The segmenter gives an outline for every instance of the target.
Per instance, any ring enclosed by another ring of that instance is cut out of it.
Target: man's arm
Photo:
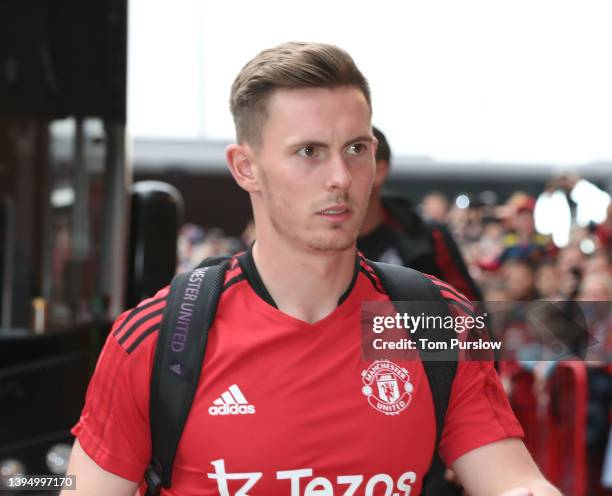
[[[72,475],[76,475],[76,490],[63,490],[59,496],[106,496],[110,495],[117,496],[134,496],[138,487],[138,483],[125,479],[103,469],[92,460],[85,452],[80,445],[77,438],[74,444],[71,454],[68,468],[66,473]]]
[[[470,496],[508,495],[561,496],[561,493],[546,481],[520,439],[510,438],[484,445],[468,452],[458,458],[452,465],[458,480]],[[514,491],[518,488],[526,488],[527,492]]]

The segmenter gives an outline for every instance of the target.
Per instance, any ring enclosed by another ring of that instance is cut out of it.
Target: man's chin
[[[338,235],[324,236],[313,238],[308,241],[308,245],[312,250],[325,253],[336,252],[341,252],[355,248],[357,239],[357,232],[353,235],[346,234],[342,236]]]

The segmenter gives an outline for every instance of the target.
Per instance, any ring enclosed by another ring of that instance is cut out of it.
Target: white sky
[[[612,2],[608,0],[461,0],[394,1],[332,0],[285,1],[269,0],[223,2],[202,0],[131,0],[130,7],[128,114],[130,133],[135,137],[233,140],[234,131],[228,106],[230,84],[242,66],[261,50],[288,40],[320,41],[338,44],[350,52],[372,87],[375,123],[386,133],[396,155],[426,156],[443,161],[544,163],[578,165],[596,161],[612,161]]]

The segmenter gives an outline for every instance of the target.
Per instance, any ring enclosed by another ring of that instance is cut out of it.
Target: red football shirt
[[[163,490],[161,495],[321,495],[417,495],[435,449],[435,415],[427,377],[419,360],[362,360],[360,321],[362,301],[387,301],[371,268],[358,256],[353,282],[332,313],[312,325],[280,312],[266,291],[248,253],[232,260],[209,339],[197,393],[177,452],[171,490]],[[106,470],[133,481],[142,481],[151,453],[149,426],[149,385],[155,346],[168,288],[117,319],[101,354],[89,388],[81,418],[72,431],[88,455]],[[461,362],[454,380],[440,448],[444,461],[449,464],[469,450],[507,437],[522,437],[524,433],[512,413],[495,370],[490,362]],[[446,284],[434,279],[451,305],[461,303]]]

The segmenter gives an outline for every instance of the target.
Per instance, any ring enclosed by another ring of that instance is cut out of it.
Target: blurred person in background
[[[192,224],[186,224],[181,227],[178,240],[178,255],[177,274],[196,268],[205,258],[234,254],[242,249],[241,241],[235,238],[228,236],[222,229],[214,227],[207,230],[200,226]]]
[[[510,301],[510,295],[507,289],[506,283],[499,277],[491,277],[484,286],[484,293],[485,301],[490,302],[505,302]]]
[[[253,219],[251,218],[245,227],[240,237],[240,241],[243,249],[247,249],[251,247],[251,246],[255,240],[255,224]]]
[[[479,243],[479,250],[481,254],[481,260],[485,261],[498,259],[502,254],[504,250],[504,229],[502,224],[495,220],[490,220],[485,224],[482,236]]]
[[[359,234],[358,249],[369,259],[409,267],[434,276],[450,284],[464,294],[468,299],[475,301],[481,299],[481,293],[469,273],[462,256],[448,229],[442,224],[433,221],[427,222],[421,217],[408,199],[382,191],[391,166],[391,150],[384,134],[374,126],[373,132],[378,141],[376,153],[376,172],[367,212]]]
[[[539,266],[536,271],[535,278],[535,285],[539,298],[546,300],[557,300],[563,298],[559,286],[559,284],[561,273],[555,261],[547,261]]]
[[[584,274],[585,256],[577,243],[573,243],[560,250],[557,261],[560,272],[559,289],[562,295],[566,299],[573,299],[577,296]]]
[[[200,226],[191,223],[187,223],[181,226],[178,236],[177,259],[177,274],[190,270],[196,266],[203,260],[199,252],[206,236],[205,230]]]
[[[454,236],[460,246],[465,247],[471,244],[476,243],[480,240],[483,230],[485,213],[483,208],[485,205],[478,199],[472,200],[466,195],[462,194],[457,196],[447,216],[447,221]],[[465,204],[461,204],[462,200]]]
[[[440,223],[445,223],[449,212],[449,202],[446,196],[442,193],[438,191],[432,191],[426,195],[422,200],[421,209],[422,214],[426,219]]]
[[[204,241],[201,252],[198,254],[201,256],[200,261],[210,257],[235,254],[241,250],[241,244],[239,240],[226,234],[223,229],[217,228],[212,228],[209,231]]]
[[[528,301],[537,299],[538,295],[535,283],[535,278],[533,266],[530,262],[526,260],[517,259],[506,262],[501,268],[501,272],[509,297],[513,301]]]
[[[611,263],[610,265],[608,257],[603,250],[599,250],[585,260],[584,265],[584,269],[585,275],[596,274],[606,274],[610,277],[612,277],[610,273]]]
[[[572,244],[559,251],[558,258],[558,264],[560,269],[564,274],[574,269],[578,269],[582,272],[585,261],[585,257],[579,246],[576,244]]]
[[[468,259],[468,263],[482,271],[494,271],[500,266],[500,260],[505,249],[504,245],[505,229],[501,222],[496,219],[489,219],[486,223],[483,229],[482,235],[478,241],[470,246],[463,249],[467,250],[471,250],[472,254]],[[478,280],[488,277],[479,272]]]
[[[514,305],[506,283],[499,274],[489,276],[483,284],[484,300],[487,304],[488,316],[488,328],[495,339],[500,340],[504,343],[503,350],[503,358],[505,362],[514,356],[514,353],[510,350],[514,350],[518,347],[512,343],[523,340],[523,333],[521,329],[513,329],[519,318],[515,313],[516,306]]]
[[[585,301],[594,301],[609,302],[612,298],[612,282],[608,274],[604,272],[605,273],[588,273],[581,282],[578,294],[578,299]]]
[[[500,257],[499,262],[503,264],[506,260],[517,259],[528,260],[531,262],[536,263],[544,260],[547,255],[551,252],[552,246],[550,237],[537,233],[535,229],[535,224],[533,216],[535,201],[532,197],[525,197],[513,204],[513,214],[510,220],[511,228],[504,238],[504,250]]]

